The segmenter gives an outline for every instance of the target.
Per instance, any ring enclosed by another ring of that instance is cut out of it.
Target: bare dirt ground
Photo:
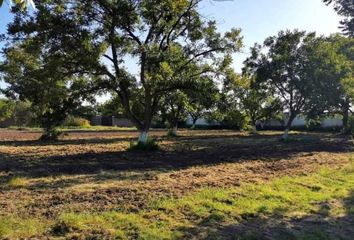
[[[0,130],[0,216],[14,215],[25,217],[37,216],[51,219],[57,217],[59,213],[68,210],[72,211],[129,209],[131,211],[137,211],[145,206],[149,199],[161,196],[169,196],[180,197],[199,188],[208,186],[217,187],[237,186],[250,182],[255,183],[286,175],[305,175],[316,171],[322,166],[330,166],[334,169],[348,163],[348,154],[352,152],[353,144],[349,138],[327,133],[304,133],[294,134],[292,142],[281,142],[279,132],[263,132],[258,135],[253,135],[232,131],[180,131],[178,138],[165,138],[165,131],[152,131],[151,136],[157,138],[161,146],[161,150],[154,152],[136,152],[126,151],[130,142],[137,138],[137,132],[131,131],[112,132],[70,132],[58,142],[38,142],[39,132]],[[20,187],[10,187],[7,183],[14,175],[24,177],[27,181]],[[240,230],[231,227],[219,233],[227,238],[228,234]],[[249,223],[249,228],[255,228],[258,223]]]

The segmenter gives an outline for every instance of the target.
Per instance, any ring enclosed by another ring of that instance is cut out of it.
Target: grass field
[[[165,131],[154,131],[150,134],[158,140],[161,150],[154,152],[127,151],[131,142],[137,138],[138,133],[131,129],[122,131],[68,131],[60,141],[48,143],[36,141],[40,135],[39,131],[0,130],[0,239],[35,238],[40,239],[246,239],[354,239],[354,164],[353,143],[350,138],[327,133],[307,133],[293,132],[289,142],[280,141],[281,132],[262,132],[258,135],[232,131],[180,131],[180,137],[167,139]]]

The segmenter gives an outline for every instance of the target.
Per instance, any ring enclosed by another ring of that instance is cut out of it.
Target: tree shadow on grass
[[[352,240],[354,237],[354,191],[352,191],[349,197],[344,199],[340,200],[344,209],[344,213],[335,217],[329,215],[333,204],[330,202],[322,202],[318,211],[302,217],[286,217],[285,214],[290,210],[286,209],[277,209],[267,216],[261,213],[252,216],[241,216],[241,218],[236,220],[237,224],[224,225],[216,220],[208,218],[201,221],[199,225],[193,228],[182,229],[188,239],[197,239],[248,240],[276,240],[280,239],[293,240]]]

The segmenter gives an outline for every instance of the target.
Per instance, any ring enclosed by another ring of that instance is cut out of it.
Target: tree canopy
[[[96,86],[107,91],[114,91],[120,99],[126,114],[141,132],[148,132],[153,117],[163,96],[170,91],[188,88],[196,77],[207,74],[212,74],[223,60],[223,54],[228,54],[239,50],[242,45],[242,40],[239,29],[234,29],[222,35],[217,30],[215,21],[207,21],[199,14],[198,5],[202,0],[157,1],[153,0],[132,1],[122,0],[113,2],[108,0],[86,1],[74,1],[61,0],[59,1],[39,1],[36,5],[38,11],[32,16],[22,12],[17,13],[14,21],[9,28],[9,33],[18,40],[31,34],[32,42],[41,51],[46,52],[48,59],[60,59],[61,63],[67,74],[83,75],[87,74],[96,80]],[[125,62],[127,58],[136,59],[139,69],[139,75],[128,71]],[[133,109],[139,108],[142,112],[138,114]]]
[[[329,5],[333,4],[334,8],[338,14],[344,17],[344,19],[340,22],[343,30],[345,34],[351,37],[354,37],[354,1],[350,0],[322,0],[328,5]]]
[[[274,89],[274,93],[281,101],[283,106],[283,110],[288,113],[285,129],[284,138],[287,138],[289,129],[293,121],[297,115],[308,112],[312,107],[309,97],[313,95],[315,89],[311,79],[305,73],[306,62],[308,58],[306,50],[306,46],[310,44],[316,40],[315,34],[296,30],[294,31],[280,31],[277,36],[270,37],[265,40],[263,46],[257,45],[251,49],[252,55],[245,62],[245,71],[254,73],[258,82],[263,83]]]

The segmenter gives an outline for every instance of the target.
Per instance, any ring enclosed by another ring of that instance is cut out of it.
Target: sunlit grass
[[[15,176],[10,178],[7,184],[10,187],[15,188],[19,188],[28,186],[29,182],[29,180],[25,177]]]
[[[0,235],[1,239],[27,239],[34,236],[39,236],[48,230],[48,226],[49,226],[45,220],[41,219],[25,219],[17,217],[11,217],[7,216],[5,217],[0,217]]]
[[[143,239],[178,239],[184,237],[188,229],[195,229],[206,225],[211,237],[214,229],[224,224],[228,225],[259,217],[302,217],[317,213],[325,214],[329,217],[335,217],[347,214],[354,214],[353,206],[346,206],[344,200],[353,194],[354,186],[354,162],[351,158],[351,163],[340,169],[321,168],[318,172],[306,176],[284,177],[257,184],[244,184],[239,187],[225,188],[203,188],[179,198],[156,198],[151,200],[148,206],[136,211],[123,210],[100,212],[63,212],[49,224],[50,232],[53,236],[62,236],[68,238],[75,237],[80,239],[80,237],[124,239],[138,238]],[[19,236],[39,235],[48,229],[37,223],[37,219],[23,221],[19,219],[9,219],[2,218],[0,222],[0,237],[15,238]],[[302,235],[298,239],[327,239],[327,235],[314,233]],[[321,208],[322,203],[338,202],[326,212]],[[253,235],[248,236],[240,239],[252,239]]]

